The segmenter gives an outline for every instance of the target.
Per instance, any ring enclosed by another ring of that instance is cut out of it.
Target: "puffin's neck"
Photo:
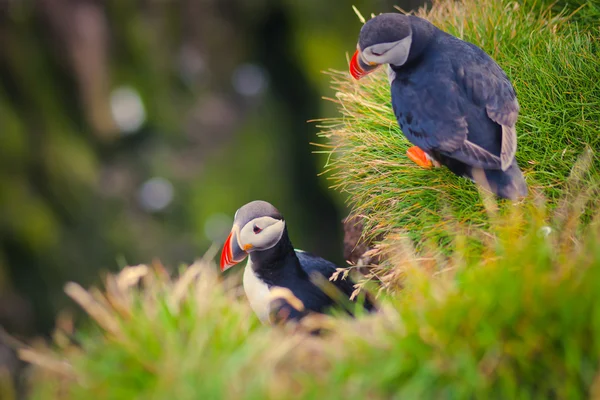
[[[410,63],[420,58],[420,57],[431,42],[437,29],[435,26],[426,20],[415,16],[409,16],[411,24],[412,38],[411,46],[408,58],[407,59],[406,64]]]
[[[282,268],[287,265],[294,264],[298,264],[298,260],[291,242],[288,235],[287,228],[284,228],[284,231],[280,240],[275,246],[268,250],[251,252],[249,256],[252,263],[252,268],[256,271],[274,271]]]

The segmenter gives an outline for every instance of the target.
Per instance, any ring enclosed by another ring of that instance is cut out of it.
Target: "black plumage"
[[[309,312],[325,313],[331,307],[336,305],[335,294],[327,294],[314,282],[314,278],[319,279],[319,275],[328,281],[331,276],[336,272],[337,266],[333,263],[313,254],[294,249],[289,239],[286,227],[286,231],[277,245],[271,249],[250,254],[253,269],[258,278],[264,282],[270,287],[281,287],[289,289],[294,296],[302,302],[305,310],[301,312],[290,308],[290,319],[297,319],[305,315]],[[348,277],[344,279],[339,278],[330,282],[347,301],[354,291],[354,282]],[[366,297],[363,306],[370,311],[374,309],[373,303]],[[311,279],[316,273],[318,275]]]

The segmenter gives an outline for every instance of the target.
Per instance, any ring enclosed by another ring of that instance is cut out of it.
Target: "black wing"
[[[392,94],[395,115],[404,134],[410,142],[426,151],[436,151],[475,167],[491,169],[506,169],[512,163],[516,149],[516,136],[514,127],[518,113],[518,105],[514,91],[507,77],[497,64],[482,51],[476,48],[482,54],[477,54],[474,50],[468,51],[468,57],[460,58],[460,65],[455,68],[448,64],[445,68],[436,68],[423,75],[422,79],[411,79],[409,83],[396,79],[392,84]],[[501,154],[497,155],[469,140],[468,109],[472,107],[485,107],[489,119],[502,126]]]
[[[332,275],[336,272],[337,266],[333,263],[311,253],[300,251],[296,251],[298,258],[303,269],[309,276],[314,272],[318,272],[324,277],[329,280]],[[354,282],[348,278],[346,279],[337,279],[331,282],[346,295],[350,297],[354,290]]]
[[[410,142],[426,151],[431,150],[450,152],[457,150],[466,140],[468,132],[468,126],[461,102],[461,91],[456,82],[446,79],[424,79],[420,81],[411,81],[408,85],[396,80],[392,83],[392,96],[395,115],[404,134]]]
[[[515,127],[520,107],[517,100],[514,88],[504,71],[484,52],[472,44],[468,43],[472,50],[473,56],[465,63],[457,68],[457,75],[471,101],[475,104],[484,106],[487,114],[490,119],[502,127],[502,137],[500,158],[502,170],[506,170],[514,159],[517,147],[517,140]]]
[[[310,253],[302,251],[296,251],[296,254],[304,271],[310,276],[315,272],[320,274],[344,294],[348,299],[352,295],[355,289],[354,287],[355,283],[348,277],[343,279],[341,275],[333,281],[329,280],[336,271],[338,267],[333,263],[320,257]],[[367,310],[372,310],[376,308],[366,295],[365,295],[364,306]]]

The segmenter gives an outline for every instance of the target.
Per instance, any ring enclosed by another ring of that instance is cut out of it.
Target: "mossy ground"
[[[402,291],[381,291],[381,312],[351,320],[340,315],[317,321],[327,326],[327,334],[318,338],[305,334],[302,326],[268,327],[260,325],[234,281],[220,277],[214,264],[204,260],[181,271],[171,279],[160,266],[125,268],[119,275],[107,277],[105,289],[87,291],[72,283],[66,292],[88,312],[92,320],[73,335],[69,320],[59,321],[52,348],[21,349],[22,357],[39,366],[32,375],[32,399],[64,399],[333,398],[587,398],[600,395],[600,246],[600,217],[597,198],[600,97],[598,28],[580,25],[586,18],[553,14],[541,3],[461,0],[439,2],[426,16],[438,26],[484,47],[504,67],[515,84],[521,105],[518,157],[534,195],[519,204],[495,206],[496,202],[479,194],[474,185],[443,170],[418,170],[404,155],[407,144],[391,115],[386,78],[380,73],[357,84],[344,73],[331,72],[342,117],[327,124],[322,134],[333,149],[328,167],[335,187],[348,193],[355,211],[368,217],[368,235],[384,232],[388,266],[383,281],[391,287],[402,286]],[[438,243],[415,250],[412,239],[432,238]],[[440,255],[449,242],[453,252]]]

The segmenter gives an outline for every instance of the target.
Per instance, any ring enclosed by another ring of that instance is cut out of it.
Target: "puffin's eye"
[[[253,228],[253,232],[256,234],[260,233],[262,230],[261,228],[255,225]]]

